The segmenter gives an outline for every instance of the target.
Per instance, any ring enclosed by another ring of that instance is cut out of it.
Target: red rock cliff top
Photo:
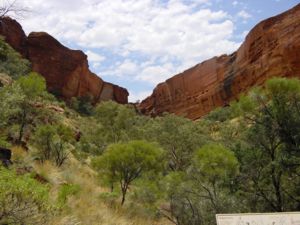
[[[88,95],[92,95],[95,101],[112,100],[124,104],[128,103],[128,90],[113,84],[105,82],[99,77],[90,71],[88,65],[87,57],[82,51],[69,49],[58,42],[55,38],[44,32],[31,32],[27,38],[20,24],[16,21],[8,17],[0,18],[0,33],[11,46],[29,60],[32,65],[32,70],[39,73],[45,77],[48,90],[59,94],[66,99],[73,97]]]
[[[138,107],[143,113],[150,115],[158,115],[164,112],[174,113],[178,115],[182,115],[191,119],[197,119],[208,113],[218,107],[227,105],[232,99],[237,99],[240,94],[247,91],[255,85],[262,85],[269,78],[274,76],[291,77],[300,77],[300,4],[284,13],[261,22],[252,29],[238,50],[230,55],[224,55],[207,60],[159,84],[154,90],[151,96],[142,101]]]

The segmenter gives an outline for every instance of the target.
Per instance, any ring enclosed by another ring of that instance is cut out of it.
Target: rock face
[[[37,72],[44,76],[46,80],[48,90],[61,96],[66,99],[73,97],[89,95],[93,96],[95,103],[104,100],[113,100],[119,103],[125,104],[128,103],[128,93],[126,89],[103,81],[100,77],[90,71],[88,65],[87,57],[82,51],[69,49],[58,42],[58,41],[48,34],[44,32],[31,32],[27,38],[18,21],[5,17],[0,20],[0,33],[13,48],[18,51],[31,62],[33,71]]]
[[[252,87],[256,85],[262,85],[269,78],[274,76],[289,77],[300,77],[300,4],[284,13],[261,22],[253,28],[246,38],[244,42],[237,51],[230,55],[224,55],[207,60],[177,75],[158,85],[154,90],[151,96],[147,98],[137,106],[144,113],[150,115],[158,115],[164,112],[174,113],[178,115],[182,115],[191,119],[197,119],[207,114],[217,107],[225,106],[231,101],[238,98],[240,94],[246,92]]]
[[[23,55],[25,54],[26,42],[26,36],[20,24],[16,21],[8,17],[3,17],[5,18],[0,18],[0,35],[4,37],[6,42],[10,44],[15,50],[19,52]]]

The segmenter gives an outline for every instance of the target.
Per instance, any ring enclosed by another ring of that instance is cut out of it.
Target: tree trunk
[[[126,197],[126,195],[129,183],[128,185],[128,183],[124,183],[126,184],[122,185],[121,190],[122,188],[122,198],[121,205],[123,205],[125,201]]]
[[[126,191],[124,193],[122,190],[122,198],[121,205],[123,205],[125,201]]]

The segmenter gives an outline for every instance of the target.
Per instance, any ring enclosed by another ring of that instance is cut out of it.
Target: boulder
[[[9,17],[4,17],[0,18],[0,35],[3,36],[5,41],[10,44],[13,48],[24,56],[26,55],[26,35],[21,26],[16,20],[12,19]]]
[[[0,147],[0,161],[1,161],[3,166],[7,167],[12,164],[11,159],[12,153],[10,149],[8,149]]]

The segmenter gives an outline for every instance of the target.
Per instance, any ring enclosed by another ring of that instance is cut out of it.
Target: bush
[[[47,221],[52,210],[49,203],[48,196],[49,191],[48,187],[41,184],[27,175],[22,176],[18,176],[13,172],[4,168],[0,167],[0,224],[43,224]]]
[[[144,175],[151,172],[154,174],[158,173],[162,168],[162,159],[163,154],[162,149],[155,144],[144,141],[132,141],[125,144],[113,144],[109,146],[102,156],[98,157],[93,160],[93,166],[102,173],[109,183],[112,185],[111,188],[113,191],[113,184],[117,182],[119,183],[122,194],[122,199],[121,204],[124,204],[127,191],[132,182],[140,178]]]
[[[37,157],[43,162],[46,160],[51,160],[55,162],[56,166],[60,167],[68,158],[67,145],[73,138],[71,129],[65,126],[61,125],[44,125],[39,127],[36,131],[33,139],[33,143],[38,149]]]
[[[89,95],[84,95],[86,96],[80,96],[76,98],[74,97],[71,99],[70,106],[72,108],[76,111],[83,115],[85,115],[89,116],[93,114],[93,112],[94,108],[92,102],[93,104],[93,100],[94,102],[93,96]]]
[[[9,75],[13,78],[15,79],[21,76],[28,74],[30,70],[30,64],[28,60],[22,58],[22,56],[18,53],[4,41],[2,37],[0,37],[0,73],[5,73]]]

